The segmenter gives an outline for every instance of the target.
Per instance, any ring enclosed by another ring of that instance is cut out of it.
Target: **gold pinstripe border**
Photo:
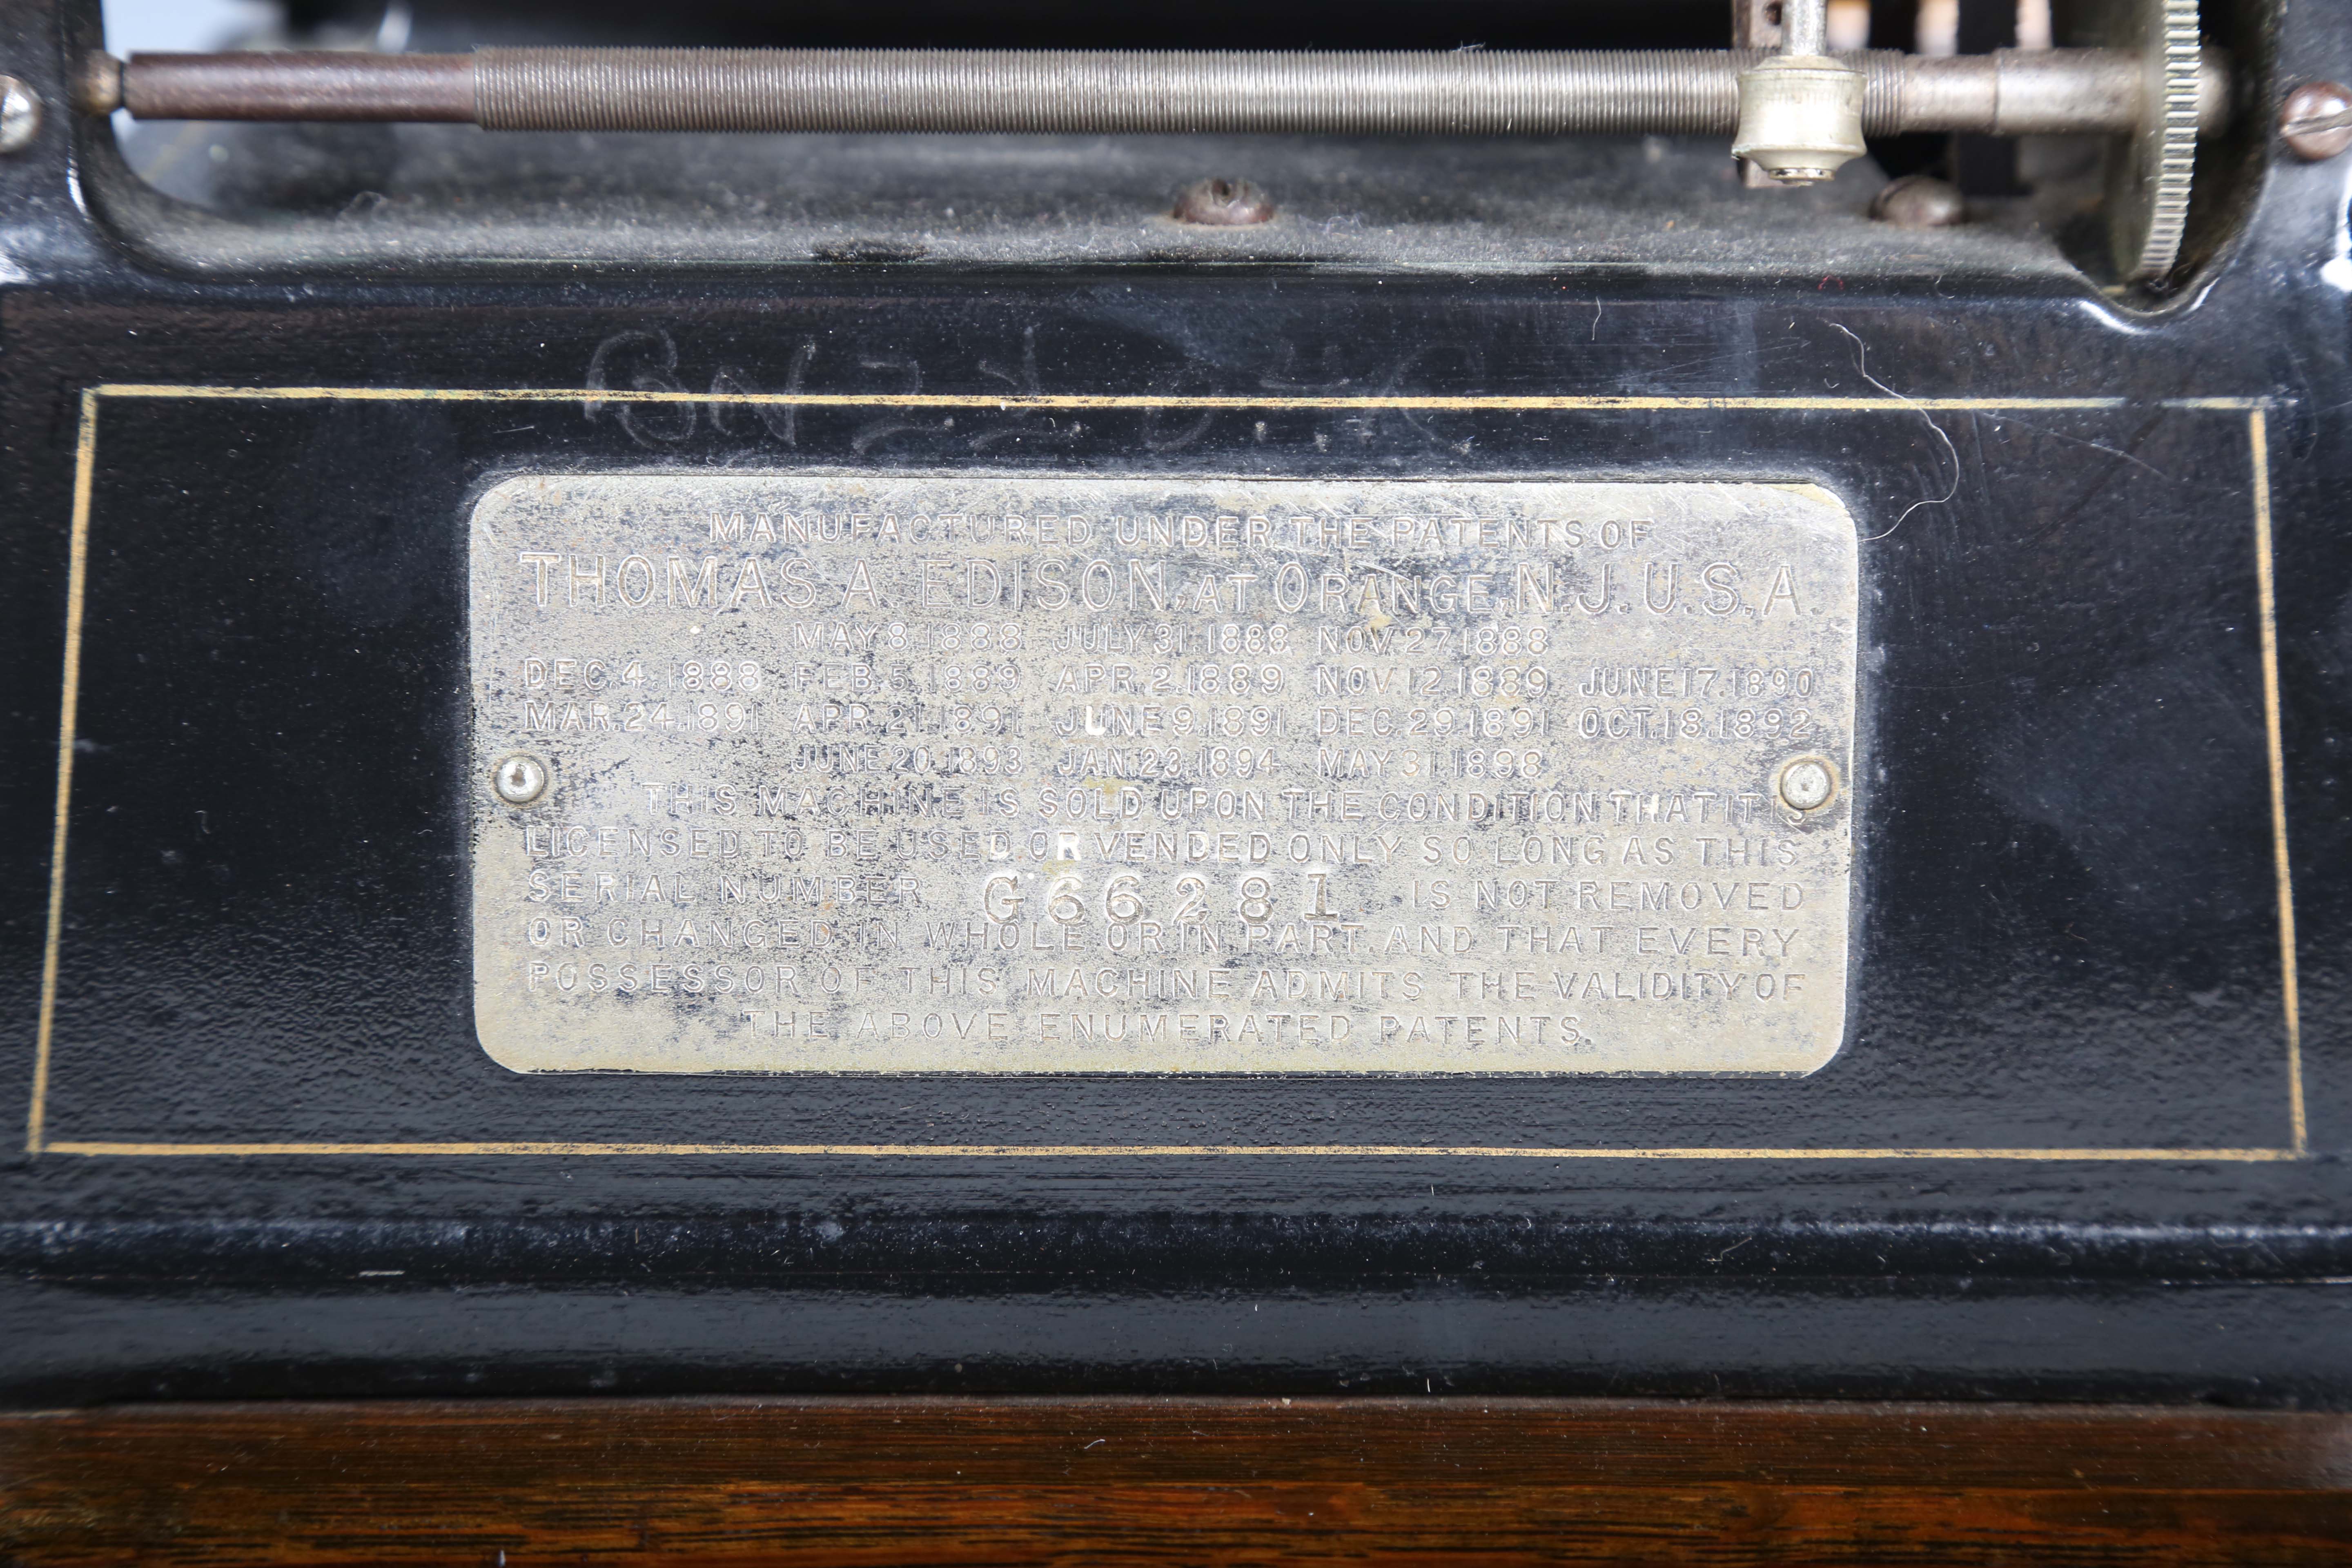
[[[2032,398],[1750,395],[1690,396],[1629,395],[1086,395],[730,393],[722,395],[684,391],[566,388],[464,389],[300,386],[203,386],[125,383],[98,384],[90,392],[105,397],[301,401],[448,401],[498,403],[562,402],[1010,409],[1348,409],[1534,411],[1699,411],[1996,412],[2007,409],[2099,410],[2131,406],[2133,400],[2118,396]],[[2252,410],[2268,405],[2262,398],[2167,398],[2139,405],[2194,410]]]
[[[43,1147],[64,908],[67,838],[79,681],[79,666],[87,565],[87,534],[94,478],[98,410],[98,394],[86,390],[81,395],[77,437],[69,557],[51,871],[37,1028],[36,1060],[26,1122],[26,1152],[37,1154]]]
[[[2307,1130],[2302,1067],[2295,926],[2286,811],[2282,708],[2279,677],[2266,411],[2258,406],[2248,412],[2249,440],[2252,458],[2252,491],[2265,724],[2284,1019],[2288,1057],[2292,1150],[2299,1157],[2307,1152]]]
[[[46,1117],[64,908],[67,840],[99,410],[101,398],[283,401],[716,403],[831,406],[1094,409],[1344,409],[1554,411],[1998,412],[2010,409],[2100,410],[2129,405],[2128,398],[1693,397],[1626,395],[1500,396],[1222,396],[1213,395],[740,394],[719,397],[683,391],[210,386],[121,383],[94,385],[81,392],[73,494],[56,808],[33,1088],[26,1120],[26,1152],[138,1157],[589,1155],[748,1155],[885,1158],[1458,1157],[1499,1159],[2276,1163],[2307,1155],[2291,870],[2288,854],[2272,539],[2265,398],[2158,399],[2157,407],[2245,413],[2254,479],[2254,525],[2269,773],[2290,1094],[2290,1144],[2278,1148],[1558,1147],[1381,1144],[796,1144],[535,1142],[127,1142],[49,1139]]]
[[[1945,1161],[2275,1163],[2300,1158],[2293,1150],[2266,1148],[2091,1148],[1578,1147],[1365,1144],[1296,1145],[1195,1144],[708,1144],[541,1142],[165,1142],[58,1141],[44,1145],[44,1152],[93,1156],[403,1155],[728,1155],[995,1158],[1288,1156],[1549,1158],[1630,1160],[1826,1161],[1880,1160]]]

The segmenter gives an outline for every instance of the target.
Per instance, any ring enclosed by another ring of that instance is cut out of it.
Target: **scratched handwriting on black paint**
[[[1024,402],[1054,395],[1039,370],[1038,328],[1024,327],[1013,352],[978,354],[956,383],[1004,404],[974,407],[898,402],[859,410],[776,400],[811,395],[918,398],[933,392],[923,359],[898,347],[798,341],[777,365],[719,363],[703,384],[699,370],[683,365],[676,338],[661,328],[616,331],[597,343],[584,374],[583,418],[593,424],[609,420],[634,442],[648,448],[676,447],[709,431],[720,438],[787,447],[845,447],[856,457],[1071,448],[1091,435],[1161,456],[1200,447],[1224,425],[1233,437],[1260,446],[1298,446],[1320,452],[1368,447],[1383,439],[1467,458],[1477,442],[1475,424],[1464,415],[1425,408],[1350,405],[1342,399],[1404,397],[1437,392],[1475,395],[1486,374],[1476,348],[1443,343],[1419,346],[1353,372],[1342,345],[1269,339],[1266,368],[1251,374],[1192,361],[1148,377],[1139,391],[1169,398],[1265,394],[1286,400],[1309,400],[1309,407],[1196,408],[1164,405],[1121,412],[1097,426],[1077,412]],[[597,395],[610,393],[666,394],[656,400]]]

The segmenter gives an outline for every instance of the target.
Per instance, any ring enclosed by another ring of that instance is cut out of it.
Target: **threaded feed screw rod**
[[[97,56],[82,78],[83,110],[100,114],[122,107],[144,120],[450,121],[515,131],[1328,133],[1355,135],[1730,134],[1738,113],[1738,72],[1760,57],[1752,51],[1221,52],[599,48],[486,48],[469,56],[305,52],[134,55],[121,66]],[[2071,48],[1931,58],[1877,50],[1849,57],[1866,79],[1862,121],[1870,134],[1963,131],[2000,134],[2131,132],[2141,122],[2143,88],[2137,58],[2121,51]],[[2216,130],[2227,114],[2226,68],[2208,58],[2200,92],[2200,124]]]

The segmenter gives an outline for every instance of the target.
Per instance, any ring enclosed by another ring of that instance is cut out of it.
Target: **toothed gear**
[[[2148,281],[2163,278],[2177,265],[2186,228],[2199,130],[2198,101],[2200,68],[2199,0],[2127,0],[2109,12],[2120,26],[2106,35],[2112,46],[2132,48],[2143,60],[2147,110],[2141,128],[2119,149],[2110,169],[2108,197],[2116,266],[2126,280]]]
[[[2177,261],[2186,226],[2198,136],[2200,0],[2163,0],[2159,39],[2162,92],[2160,114],[2143,134],[2144,177],[2153,179],[2148,228],[2133,277],[2150,279],[2169,272]]]

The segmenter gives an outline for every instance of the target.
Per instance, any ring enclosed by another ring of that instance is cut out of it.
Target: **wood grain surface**
[[[1052,1563],[1352,1561],[2033,1563],[2346,1563],[2352,1560],[2352,1417],[2305,1414],[2071,1407],[1745,1405],[1487,1400],[974,1400],[946,1398],[155,1406],[0,1415],[0,1560],[11,1564],[204,1563]]]

